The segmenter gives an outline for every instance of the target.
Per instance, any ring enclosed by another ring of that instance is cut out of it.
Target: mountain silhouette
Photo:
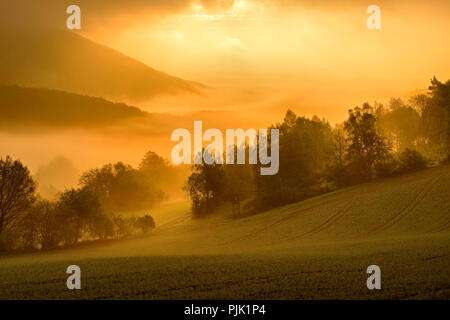
[[[29,87],[42,87],[72,92],[80,94],[105,97],[110,100],[138,102],[150,99],[158,95],[167,94],[172,95],[180,93],[198,93],[203,86],[198,83],[177,78],[151,68],[144,64],[117,51],[83,37],[74,32],[61,29],[27,28],[0,28],[0,84],[14,84]]]
[[[90,97],[61,91],[42,88],[25,88],[17,86],[0,85],[0,124],[2,127],[11,126],[44,126],[55,127],[78,126],[98,126],[114,124],[128,119],[145,118],[149,114],[136,107],[132,107],[122,103],[114,103],[101,98]]]

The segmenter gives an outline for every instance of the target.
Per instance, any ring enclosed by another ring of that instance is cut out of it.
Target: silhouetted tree
[[[357,107],[353,110],[349,110],[349,119],[344,123],[344,127],[347,133],[348,139],[347,156],[351,172],[355,182],[367,180],[372,178],[374,164],[385,159],[389,156],[390,147],[387,141],[377,129],[375,124],[377,119],[374,113],[374,109],[366,102],[361,108]]]
[[[88,231],[89,226],[98,217],[104,213],[100,202],[95,193],[86,188],[81,188],[79,189],[71,189],[66,191],[60,195],[60,199],[58,205],[58,209],[64,220],[64,224],[62,227],[64,230],[64,240],[66,244],[75,244],[82,236],[84,231]]]
[[[431,84],[429,87],[429,93],[430,99],[428,104],[424,111],[423,118],[425,131],[430,140],[435,143],[445,145],[447,156],[450,157],[450,79],[445,83],[440,82],[435,77],[431,80]]]
[[[170,169],[170,163],[165,159],[160,156],[154,152],[148,151],[144,156],[139,166],[139,170],[146,173],[150,179],[152,179],[156,184],[160,184],[163,182],[164,178],[168,178],[169,173]]]
[[[114,224],[115,228],[116,237],[119,238],[123,237],[130,236],[135,233],[136,227],[136,218],[133,216],[125,217],[115,216],[113,219]]]
[[[332,133],[329,124],[325,121],[320,120],[317,116],[310,119],[303,117],[297,117],[293,111],[288,110],[283,122],[273,127],[279,129],[279,157],[280,161],[278,174],[271,176],[262,176],[258,173],[260,164],[255,166],[255,174],[256,194],[255,203],[257,207],[262,208],[272,207],[281,204],[296,201],[321,192],[321,179],[324,178],[326,169],[332,156]],[[270,138],[268,142],[270,145]]]
[[[346,185],[347,183],[346,161],[348,144],[346,133],[342,126],[337,126],[332,132],[332,157],[329,166],[326,171],[328,179],[333,182],[336,186],[340,187]]]
[[[184,188],[192,201],[192,209],[195,217],[202,217],[212,213],[220,202],[224,200],[223,188],[224,184],[223,165],[217,164],[208,165],[208,164],[203,163],[192,166],[192,173],[189,177]]]
[[[43,249],[48,249],[56,247],[62,240],[62,230],[61,226],[64,225],[64,221],[58,211],[56,203],[46,200],[41,199],[36,201],[23,218],[20,225],[20,229],[24,240],[24,248],[34,248],[39,246]]]
[[[402,99],[391,99],[388,109],[378,116],[377,120],[382,129],[388,134],[393,142],[396,151],[400,152],[406,148],[410,148],[413,147],[421,132],[420,127],[420,117],[417,111],[404,103]]]
[[[164,194],[164,198],[171,198],[180,197],[180,192],[190,172],[189,166],[182,165],[174,166],[167,160],[152,151],[148,151],[144,156],[138,168],[139,172],[143,174],[156,188],[162,190]]]
[[[149,230],[154,229],[155,227],[155,223],[153,217],[150,215],[147,214],[143,216],[136,219],[136,226],[145,234],[147,234]]]
[[[19,220],[31,206],[35,200],[35,195],[36,185],[32,178],[28,169],[19,160],[13,160],[8,156],[4,159],[0,157],[0,234]]]
[[[107,211],[118,212],[147,209],[152,207],[163,200],[164,196],[163,192],[155,186],[155,184],[147,174],[121,162],[114,164],[108,164],[100,168],[92,169],[84,173],[80,179],[80,184],[83,188],[87,188],[96,194]]]
[[[246,164],[229,164],[224,166],[223,172],[224,178],[224,184],[223,188],[224,196],[232,205],[232,213],[233,217],[239,217],[241,214],[241,202],[249,198],[254,192],[254,182],[253,171],[250,165]]]
[[[89,232],[91,236],[96,237],[103,240],[115,235],[114,224],[114,218],[112,215],[105,212],[100,213],[95,215],[90,219],[89,228]]]
[[[398,171],[403,173],[405,172],[409,172],[418,170],[423,169],[427,166],[427,163],[425,159],[420,152],[406,148],[399,156],[399,167]]]

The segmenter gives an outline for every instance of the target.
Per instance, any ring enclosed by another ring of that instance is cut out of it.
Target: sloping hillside
[[[109,125],[132,118],[144,118],[149,114],[136,107],[128,106],[122,103],[113,103],[101,98],[97,98],[60,91],[40,88],[24,88],[17,86],[10,86],[0,85],[0,124],[11,126],[28,126],[32,125],[53,126],[90,126]]]
[[[147,100],[157,95],[187,92],[195,93],[201,86],[200,84],[183,80],[153,69],[142,63],[105,46],[98,44],[75,33],[66,30],[35,28],[6,28],[0,28],[0,83],[7,84],[14,84],[31,87],[43,87],[67,91],[87,95],[100,96],[108,99],[134,101]]]
[[[197,221],[190,220],[188,205],[173,205],[173,212],[167,207],[152,213],[159,227],[146,237],[32,255],[13,256],[0,258],[0,283],[7,283],[0,290],[0,298],[106,298],[189,299],[193,298],[250,299],[323,299],[334,298],[347,299],[370,298],[385,299],[450,298],[450,272],[448,268],[450,261],[450,165],[388,179],[349,188],[239,220],[231,220],[223,217]],[[65,269],[70,264],[79,264],[84,275],[83,290],[75,292],[64,289]],[[368,290],[366,286],[366,268],[374,263],[382,269],[382,290]]]
[[[143,251],[149,254],[167,254],[261,252],[283,249],[290,247],[322,243],[355,242],[365,242],[380,239],[415,237],[440,233],[450,233],[450,166],[446,165],[406,175],[377,181],[344,189],[272,210],[253,216],[236,220],[220,217],[201,220],[190,220],[187,206],[183,211],[174,206],[179,214],[173,214],[173,221],[166,221],[155,230],[151,238],[129,242],[135,247],[145,246],[149,240],[153,244]],[[154,214],[157,222],[160,216],[157,211]],[[124,247],[130,243],[122,243]]]

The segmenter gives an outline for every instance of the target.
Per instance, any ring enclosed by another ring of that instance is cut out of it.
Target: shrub
[[[406,148],[400,155],[399,158],[399,166],[398,171],[403,173],[406,172],[410,172],[422,169],[426,167],[427,166],[427,162],[420,152]]]
[[[155,224],[154,220],[151,215],[144,215],[143,217],[139,217],[136,221],[136,224],[137,228],[141,229],[141,231],[145,234],[147,234],[149,230],[155,228]]]
[[[376,163],[374,167],[375,169],[376,176],[379,177],[383,178],[384,177],[388,177],[394,174],[395,174],[396,171],[399,165],[397,160],[393,158],[390,159],[382,161]]]
[[[133,216],[127,217],[123,217],[117,216],[113,218],[113,220],[116,237],[119,238],[130,236],[134,234],[136,229],[136,218]]]
[[[20,243],[19,238],[20,240],[20,236],[15,230],[9,229],[0,234],[0,252],[13,251],[11,250],[19,249],[20,247]]]
[[[112,214],[108,214],[103,212],[92,217],[91,216],[90,231],[90,236],[97,237],[102,240],[106,239],[115,235],[115,225]]]

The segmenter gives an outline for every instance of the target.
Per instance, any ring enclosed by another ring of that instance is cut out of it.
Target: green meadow
[[[190,219],[189,202],[169,204],[152,211],[157,227],[146,236],[84,244],[71,248],[24,254],[9,254],[0,256],[0,299],[446,299],[450,298],[450,167],[449,165],[351,187],[245,218],[232,219],[225,215],[199,220]],[[80,266],[82,290],[68,290],[66,286],[66,267],[74,264]],[[366,267],[377,264],[381,269],[382,290],[368,290]]]

